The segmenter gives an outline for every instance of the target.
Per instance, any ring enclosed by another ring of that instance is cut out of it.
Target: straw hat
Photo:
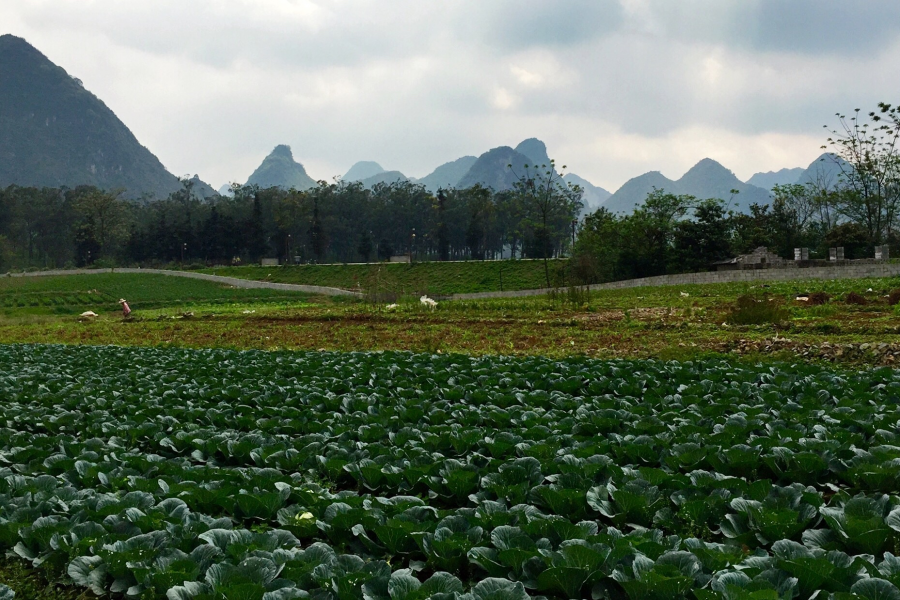
[[[120,304],[122,304],[126,302],[126,300],[125,299],[121,299],[117,302]]]

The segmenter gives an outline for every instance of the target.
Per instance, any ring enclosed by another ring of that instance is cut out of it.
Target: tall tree
[[[447,200],[446,195],[443,189],[439,187],[436,198],[437,222],[437,228],[436,233],[438,252],[438,257],[440,261],[445,261],[449,260],[449,251],[450,245],[448,235],[448,230],[446,220],[446,206]]]
[[[308,232],[309,240],[311,249],[317,261],[321,261],[326,249],[326,244],[325,233],[322,226],[319,215],[318,197],[313,198],[313,210],[311,222]]]
[[[676,264],[670,266],[669,271],[681,270],[694,271],[707,271],[713,263],[729,257],[731,248],[732,222],[725,210],[723,201],[719,199],[707,199],[696,204],[691,219],[684,219],[677,222],[674,227],[673,240],[673,254]]]
[[[532,222],[532,235],[537,256],[544,259],[545,283],[550,288],[548,259],[552,254],[555,239],[565,242],[568,238],[568,228],[571,221],[583,207],[581,200],[582,191],[578,185],[569,185],[555,169],[555,161],[551,159],[549,165],[525,165],[523,173],[516,173],[511,164],[507,166],[516,177],[514,188],[530,215]],[[560,224],[562,224],[562,232],[560,236]]]
[[[633,214],[626,218],[623,223],[626,234],[624,240],[633,271],[633,276],[639,277],[666,274],[673,260],[672,253],[676,224],[687,215],[688,211],[696,204],[694,196],[673,194],[654,188],[643,204],[636,209]]]
[[[84,261],[91,262],[99,258],[115,258],[128,235],[128,205],[120,197],[120,192],[105,192],[94,187],[80,186],[71,193],[72,203],[76,221],[76,238]]]
[[[900,209],[900,127],[900,108],[879,102],[878,111],[869,112],[867,122],[860,114],[860,109],[856,109],[850,118],[838,113],[839,128],[829,130],[833,136],[828,138],[826,148],[830,147],[842,161],[837,161],[841,171],[840,189],[835,198],[838,210],[847,218],[865,227],[871,244],[876,245],[889,238],[896,228]]]

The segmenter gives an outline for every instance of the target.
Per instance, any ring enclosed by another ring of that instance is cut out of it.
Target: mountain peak
[[[128,197],[139,197],[144,193],[164,197],[180,188],[180,183],[149,150],[142,146],[132,133],[102,101],[88,91],[74,78],[22,38],[7,34],[0,37],[0,103],[3,113],[0,128],[0,187],[15,184],[24,186],[71,187],[91,185],[104,189],[124,188]]]
[[[290,189],[304,190],[317,186],[316,182],[307,174],[302,164],[294,161],[290,145],[277,145],[253,173],[247,181],[247,185],[256,185],[262,188],[275,187]]]
[[[521,142],[514,150],[519,153],[527,157],[533,165],[539,166],[546,165],[550,166],[550,159],[547,152],[546,144],[542,141],[536,138],[530,138]]]
[[[713,174],[721,176],[729,176],[734,177],[736,181],[739,181],[730,170],[725,167],[718,162],[710,158],[704,158],[697,163],[683,175],[681,179],[702,174],[704,175]]]
[[[37,49],[29,43],[23,38],[18,37],[11,34],[0,35],[0,51],[4,51],[10,49],[28,49],[40,53]]]
[[[372,161],[359,161],[352,166],[341,180],[348,182],[367,180],[386,171],[379,163]]]
[[[289,145],[281,144],[276,146],[269,155],[271,157],[281,157],[293,161],[293,156],[291,148]]]
[[[459,181],[458,187],[462,189],[478,184],[496,191],[505,191],[513,188],[517,178],[517,173],[521,175],[525,172],[524,165],[534,163],[530,158],[508,146],[502,146],[490,150],[478,157],[469,170]]]

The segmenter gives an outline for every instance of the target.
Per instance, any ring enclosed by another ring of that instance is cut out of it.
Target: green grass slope
[[[426,262],[408,264],[398,263],[332,265],[307,265],[276,267],[243,266],[206,269],[202,272],[245,279],[295,284],[316,285],[355,290],[376,290],[380,293],[395,293],[399,295],[415,295],[426,294],[440,296],[449,294],[534,289],[546,287],[543,260],[515,260],[510,261]],[[555,260],[549,262],[551,282],[559,280],[567,261]]]
[[[90,309],[98,313],[118,310],[118,299],[126,298],[133,310],[200,304],[263,302],[305,299],[308,295],[278,290],[236,288],[207,281],[161,275],[141,274],[100,273],[102,274],[28,277],[0,277],[0,313],[7,316],[29,314],[76,314]]]

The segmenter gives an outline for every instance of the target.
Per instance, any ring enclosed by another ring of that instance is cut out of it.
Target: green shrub
[[[742,325],[778,324],[789,320],[790,316],[788,312],[779,301],[767,295],[760,297],[746,294],[738,297],[735,304],[727,314],[726,321],[731,324]]]

